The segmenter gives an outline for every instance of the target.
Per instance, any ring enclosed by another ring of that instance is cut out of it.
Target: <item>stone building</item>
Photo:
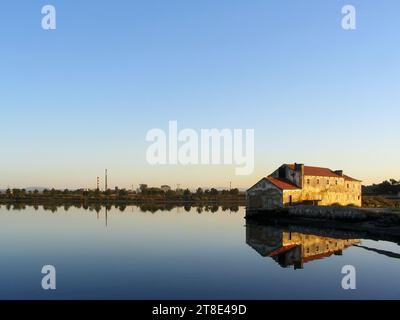
[[[350,177],[344,174],[342,170],[333,171],[327,168],[307,166],[300,164],[284,164],[267,177],[263,178],[247,191],[247,208],[259,210],[268,209],[274,209],[299,204],[322,205],[320,206],[336,205],[361,207],[361,181]]]

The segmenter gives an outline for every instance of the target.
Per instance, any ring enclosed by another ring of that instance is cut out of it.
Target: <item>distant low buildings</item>
[[[166,193],[167,192],[171,190],[171,187],[167,185],[162,185],[160,189]]]
[[[327,168],[307,166],[300,164],[284,164],[270,175],[263,178],[247,191],[247,205],[248,209],[272,209],[299,204],[328,205],[340,205],[345,206],[350,205],[360,207],[362,199],[361,182],[344,174],[341,170],[334,171]]]

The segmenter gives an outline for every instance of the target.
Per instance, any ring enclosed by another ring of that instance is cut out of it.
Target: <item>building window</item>
[[[362,197],[358,196],[358,200],[360,200],[360,198]]]
[[[327,185],[331,184],[330,183],[329,179],[328,181],[327,179]]]
[[[338,185],[338,181],[336,179],[335,181],[336,185]]]
[[[349,184],[347,184],[347,188],[349,188]]]
[[[307,179],[307,184],[310,184],[310,179]]]
[[[317,180],[317,184],[319,184],[320,180],[318,178]]]

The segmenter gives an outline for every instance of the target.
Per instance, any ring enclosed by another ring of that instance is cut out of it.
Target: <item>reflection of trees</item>
[[[96,204],[92,205],[89,207],[90,212],[91,211],[96,211],[94,212],[99,213],[101,211],[102,207],[100,205]]]
[[[148,205],[142,205],[139,207],[141,212],[149,212],[154,213],[158,211],[159,210],[163,210],[163,208],[159,206],[150,204]]]
[[[224,205],[226,206],[222,206],[222,211],[226,211],[235,212],[239,211],[239,207],[236,205],[232,206],[228,206]]]
[[[12,210],[19,210],[17,211],[24,210],[26,209],[26,206],[23,204],[18,203],[14,204],[12,208],[14,209]]]
[[[226,205],[220,206],[216,204],[210,205],[198,204],[200,205],[186,204],[181,204],[167,203],[163,204],[152,203],[142,204],[129,207],[138,208],[142,212],[148,212],[155,213],[159,211],[171,211],[177,208],[180,208],[187,212],[193,211],[200,214],[204,212],[213,213],[223,212],[230,213],[234,213],[239,211],[239,206],[235,205]],[[103,205],[99,203],[94,204],[80,203],[75,203],[71,204],[65,204],[61,205],[53,204],[45,204],[41,205],[42,209],[46,211],[56,212],[60,208],[67,212],[72,207],[78,209],[82,209],[99,213],[105,208],[107,211],[116,210],[123,212],[127,209],[128,205],[124,203],[120,204],[108,204]],[[31,207],[38,211],[40,206],[36,204],[15,203],[5,205],[6,210],[24,210],[28,207]]]
[[[51,211],[53,213],[57,212],[58,208],[58,206],[54,205],[43,205],[43,210],[47,211]]]

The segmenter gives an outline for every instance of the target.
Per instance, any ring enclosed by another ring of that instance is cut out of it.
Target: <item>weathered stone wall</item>
[[[362,221],[367,219],[367,213],[362,209],[352,207],[334,206],[311,206],[301,205],[299,206],[295,206],[288,209],[289,216],[303,218],[308,218],[330,220],[345,220]]]
[[[258,210],[269,209],[275,209],[283,207],[283,196],[282,191],[267,181],[267,180],[263,179],[250,189],[248,190],[246,198],[247,208]]]
[[[282,237],[283,233],[282,230],[271,226],[258,225],[252,224],[246,224],[246,243],[254,249],[263,256],[267,255],[271,252],[283,246]]]
[[[310,235],[292,232],[283,232],[283,246],[294,245],[301,245],[301,250],[302,258],[306,258],[322,254],[332,253],[346,249],[347,247],[362,242],[358,239],[337,239],[312,235]]]
[[[361,182],[347,180],[342,177],[330,177],[306,176],[305,175],[303,189],[299,190],[285,190],[283,196],[284,205],[290,204],[290,195],[292,198],[292,203],[307,201],[318,201],[318,204],[324,206],[337,204],[344,206],[351,205],[361,207]]]
[[[311,194],[314,192],[319,192],[321,196],[321,200],[320,205],[333,205],[331,204],[350,205],[361,206],[361,182],[355,181],[350,181],[343,178],[329,177],[320,177],[306,176],[303,190],[307,195],[307,193]]]
[[[283,193],[283,202],[284,206],[287,205],[293,204],[300,203],[303,201],[303,191],[300,189],[296,189],[298,190],[284,190]]]

